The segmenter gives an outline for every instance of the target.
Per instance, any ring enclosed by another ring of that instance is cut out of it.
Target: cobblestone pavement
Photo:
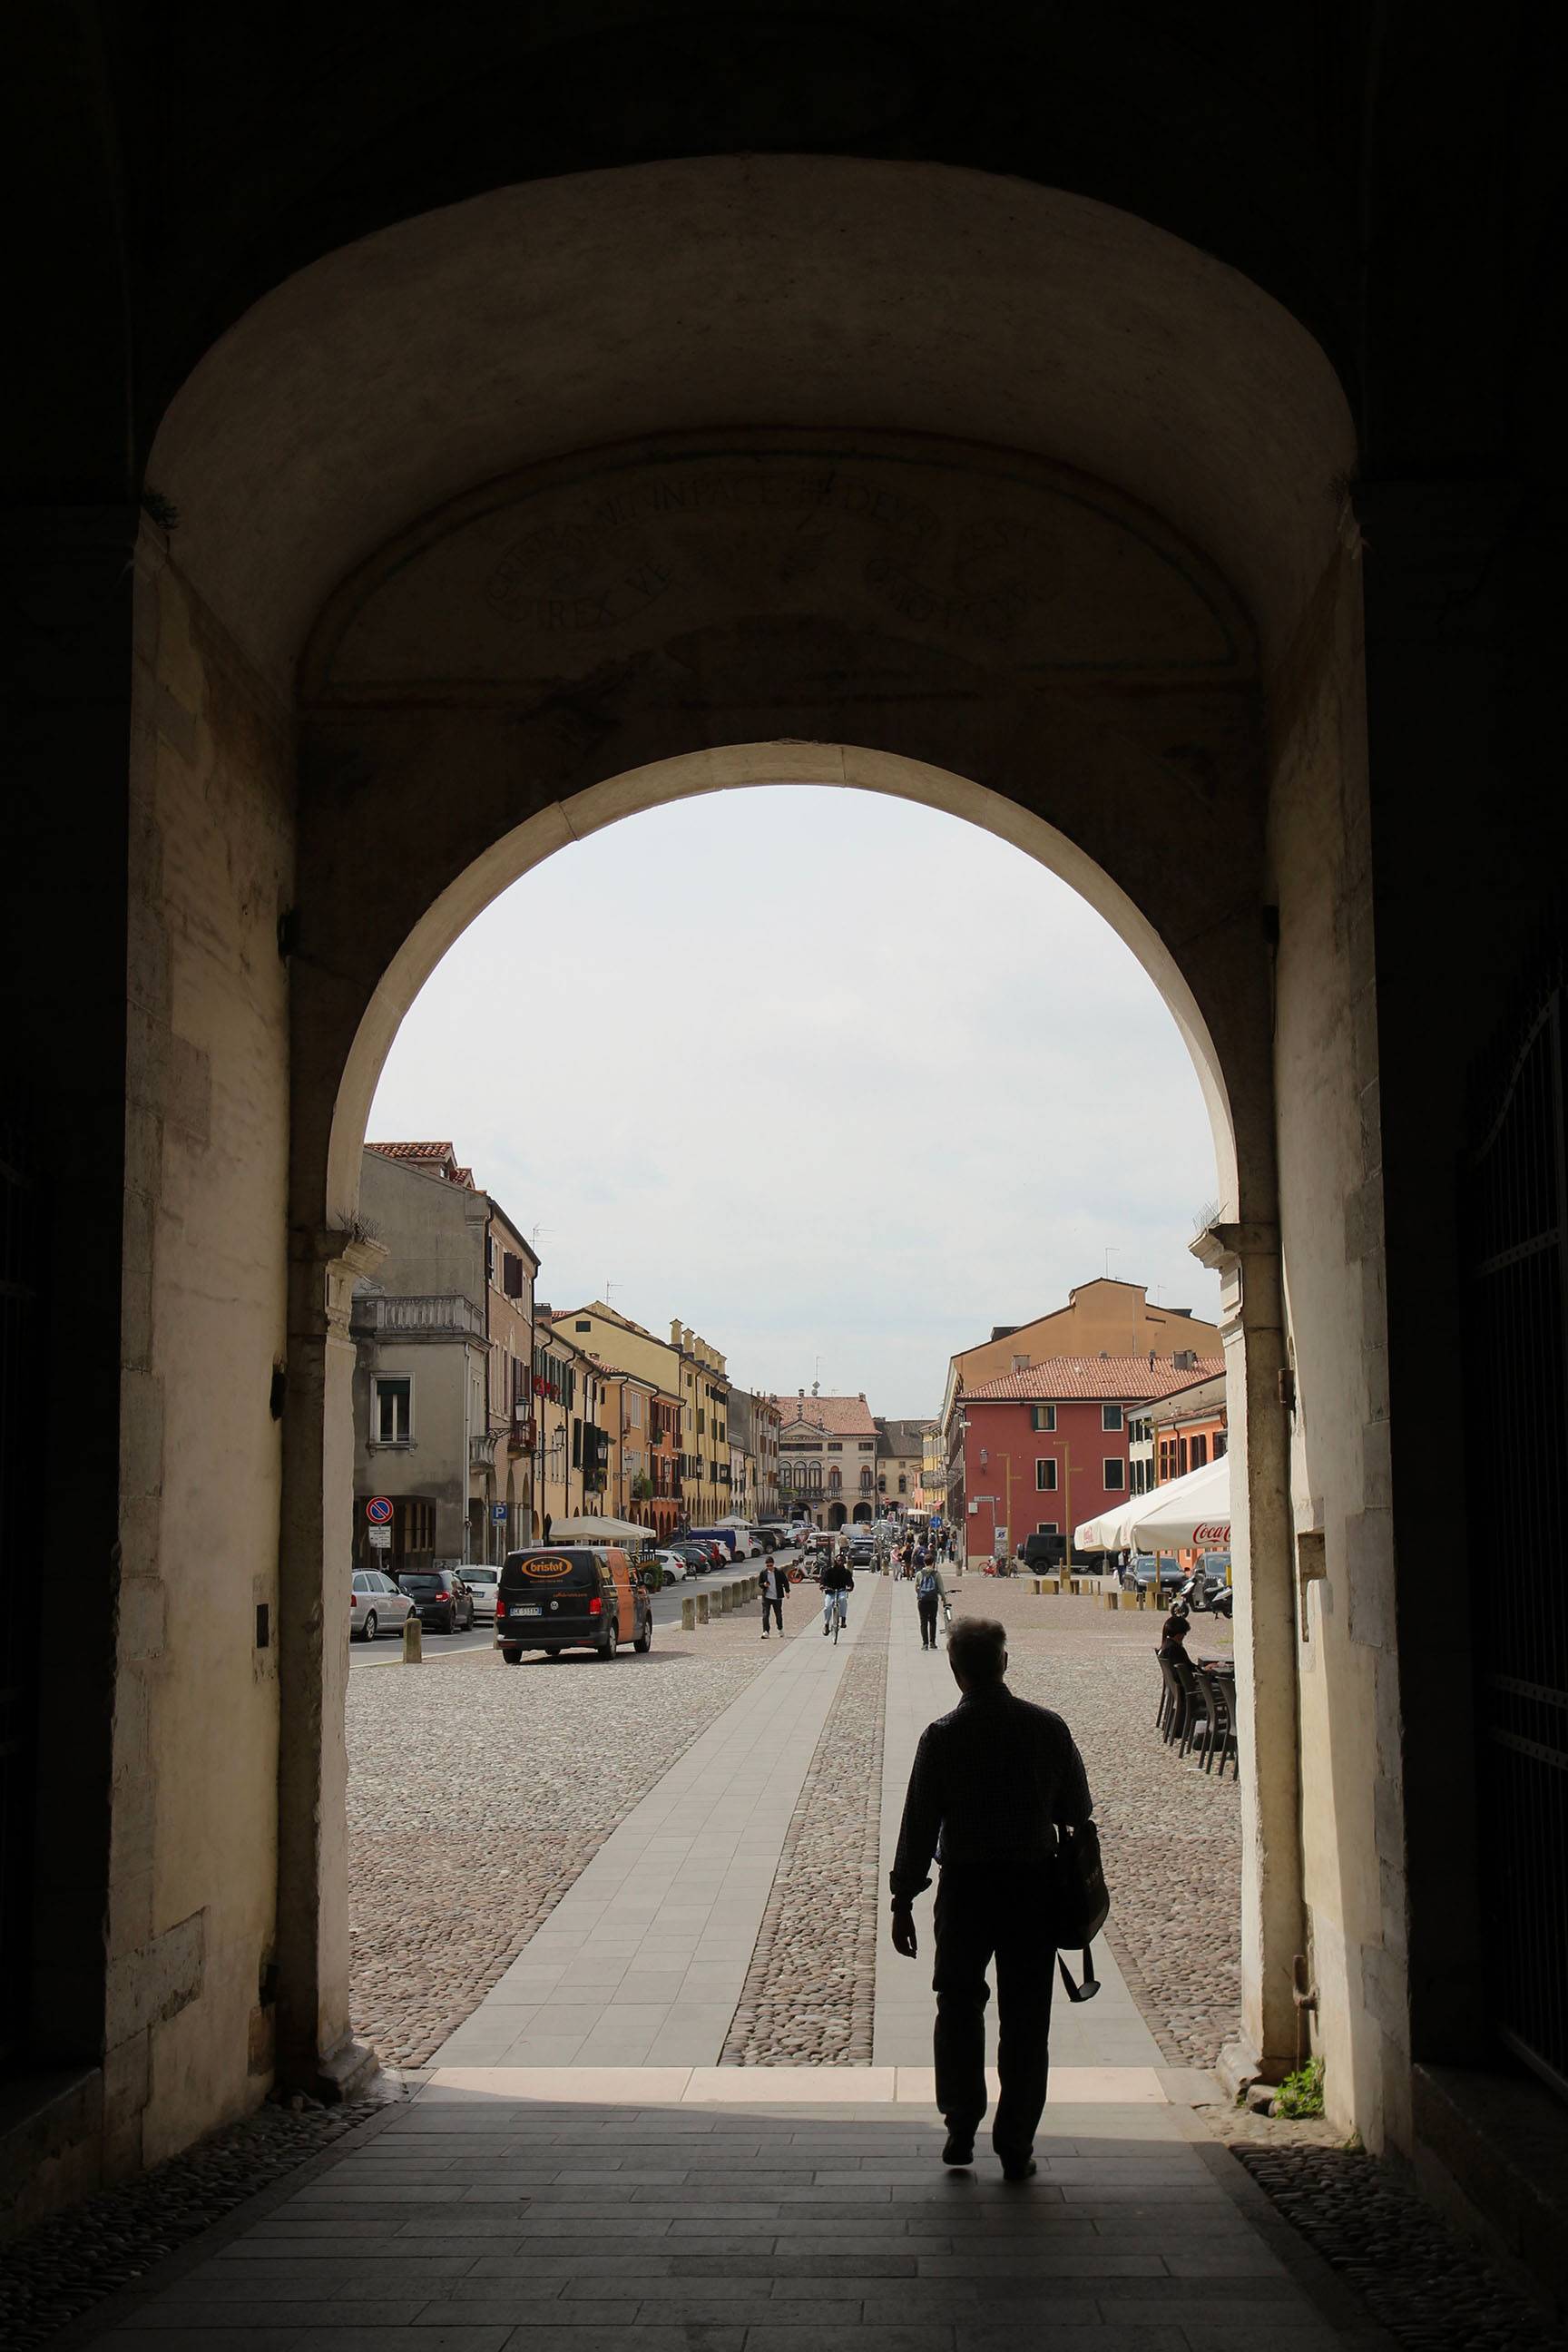
[[[1232,2139],[1233,2151],[1279,2210],[1315,2250],[1360,2293],[1372,2313],[1397,2341],[1426,2352],[1562,2352],[1565,2336],[1482,2260],[1479,2253],[1385,2165],[1355,2149],[1302,2142],[1299,2126],[1262,2123],[1262,2130],[1289,2135],[1284,2144],[1267,2145],[1251,2131],[1244,2141]]]
[[[331,2108],[268,2105],[249,2118],[212,2135],[141,2179],[96,2194],[65,2212],[48,2217],[0,2249],[0,2340],[10,2352],[27,2352],[201,2234],[264,2188],[310,2160],[377,2112],[385,2102],[375,2097]]]
[[[1107,1612],[1096,1599],[1035,1595],[1030,1581],[969,1574],[955,1604],[968,1613],[996,1618],[1008,1628],[1010,1685],[1018,1694],[1063,1714],[1083,1754],[1100,1829],[1111,1900],[1110,1937],[1131,1992],[1169,2063],[1208,2068],[1235,2033],[1239,1999],[1240,1824],[1237,1783],[1179,1759],[1153,1727],[1160,1685],[1155,1656],[1159,1614]],[[1189,1643],[1199,1654],[1229,1655],[1232,1629],[1222,1620],[1204,1617]]]
[[[760,1602],[688,1634],[661,1627],[647,1657],[625,1650],[613,1664],[574,1654],[509,1667],[489,1649],[445,1658],[438,1666],[351,1676],[348,1705],[352,2006],[354,2030],[393,2064],[421,2065],[479,2003],[626,1813],[775,1653],[760,1643]]]
[[[722,2064],[868,2064],[871,2062],[878,1916],[879,1824],[891,1586],[887,1579],[861,1581],[865,1612],[835,1700],[816,1745],[785,1840],[746,1982],[721,2057]]]

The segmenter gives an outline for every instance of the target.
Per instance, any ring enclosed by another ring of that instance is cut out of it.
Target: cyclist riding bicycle
[[[833,1555],[823,1566],[820,1581],[823,1597],[823,1631],[825,1637],[831,1632],[836,1615],[840,1630],[847,1624],[847,1596],[854,1588],[854,1578],[846,1559]]]

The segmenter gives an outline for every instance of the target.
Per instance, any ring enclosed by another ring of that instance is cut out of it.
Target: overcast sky
[[[868,793],[790,786],[722,793],[629,819],[554,856],[499,898],[454,946],[409,1013],[387,1061],[368,1130],[374,1139],[447,1138],[542,1255],[540,1296],[559,1308],[599,1296],[661,1334],[677,1315],[726,1353],[731,1377],[752,1388],[865,1392],[874,1412],[910,1417],[939,1409],[949,1355],[989,1332],[1064,1304],[1069,1286],[1103,1271],[1149,1286],[1151,1297],[1215,1314],[1218,1290],[1185,1246],[1216,1187],[1212,1143],[1195,1073],[1161,997],[1127,949],[1068,887],[1011,845],[945,814]]]

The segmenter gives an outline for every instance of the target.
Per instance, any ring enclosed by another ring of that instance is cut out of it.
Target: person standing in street
[[[938,1612],[946,1598],[942,1577],[935,1559],[922,1551],[917,1554],[915,1586],[922,1649],[935,1650],[938,1646],[937,1636]]]
[[[1059,1837],[1090,1822],[1092,1802],[1081,1758],[1061,1717],[1017,1698],[1005,1687],[1005,1629],[994,1622],[964,1617],[949,1634],[948,1660],[962,1696],[958,1707],[928,1726],[916,1749],[890,1879],[893,1945],[903,1957],[918,1956],[912,1901],[930,1884],[933,1856],[941,1867],[935,1910],[935,2093],[948,2129],[942,2161],[956,2168],[973,2164],[974,2137],[987,2109],[984,2022],[987,1966],[994,1958],[998,2004],[1000,2093],[991,2138],[1007,2180],[1018,2182],[1037,2171],[1032,2144],[1046,2101],[1055,1937],[1049,1913],[1048,1875]]]
[[[788,1588],[787,1572],[776,1564],[773,1554],[770,1551],[765,1557],[759,1581],[763,1603],[763,1640],[768,1640],[770,1612],[781,1639],[784,1632],[782,1611],[783,1601]]]

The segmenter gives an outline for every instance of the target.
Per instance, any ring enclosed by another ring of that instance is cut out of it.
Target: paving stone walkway
[[[105,2312],[95,2341],[141,2352],[1374,2352],[1388,2341],[1203,2127],[1192,2105],[1194,2069],[1167,2066],[1109,1963],[1103,1994],[1060,2023],[1037,2177],[1009,2186],[988,2158],[969,2172],[944,2172],[931,2101],[929,1948],[916,1965],[878,1957],[873,2063],[718,2064],[786,1849],[787,1834],[826,1722],[864,1641],[886,1652],[885,1738],[863,1819],[882,1822],[877,1879],[884,1878],[910,1752],[923,1723],[953,1702],[944,1658],[921,1653],[912,1606],[898,1588],[866,1609],[841,1646],[796,1633],[624,1819],[477,2011],[447,2039],[416,2093]]]

